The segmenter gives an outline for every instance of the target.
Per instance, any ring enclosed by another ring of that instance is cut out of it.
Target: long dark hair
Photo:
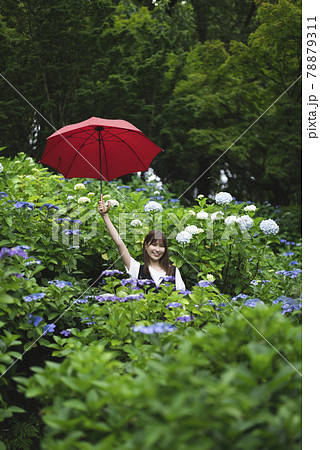
[[[149,269],[150,259],[148,254],[146,250],[146,247],[151,244],[157,244],[158,242],[165,247],[165,251],[163,255],[159,261],[160,266],[166,273],[166,275],[174,275],[174,268],[170,262],[169,257],[169,253],[166,235],[160,231],[156,230],[151,230],[146,236],[143,243],[143,252],[144,266],[143,270],[144,274],[149,274]]]

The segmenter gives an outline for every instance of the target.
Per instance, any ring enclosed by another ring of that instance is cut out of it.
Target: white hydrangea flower
[[[198,228],[197,234],[203,233],[204,231],[204,229],[202,228]]]
[[[119,202],[115,199],[109,199],[108,202],[110,202],[111,207],[117,207],[119,206]]]
[[[186,231],[190,233],[191,235],[196,234],[198,234],[199,230],[198,232],[198,227],[197,227],[194,225],[190,225],[186,227],[185,230]]]
[[[204,211],[201,211],[197,213],[196,217],[199,219],[204,220],[208,219],[208,213]]]
[[[230,193],[226,192],[219,192],[215,197],[215,202],[220,205],[225,205],[229,204],[232,200],[232,197]]]
[[[215,281],[215,277],[211,274],[207,274],[207,280],[210,282],[214,282]]]
[[[279,229],[279,227],[274,220],[270,219],[266,220],[262,220],[260,223],[260,228],[264,234],[269,235],[275,235],[278,233]]]
[[[238,217],[234,215],[231,215],[227,217],[224,221],[227,226],[230,225],[231,225],[238,222]]]
[[[1,163],[0,164],[0,173],[4,172],[3,171],[3,167]]]
[[[106,195],[103,195],[104,200],[105,199],[109,199],[111,196],[108,194],[104,194]]]
[[[160,191],[156,190],[153,192],[153,195],[159,195],[160,193]]]
[[[211,219],[212,221],[217,220],[219,220],[223,218],[224,214],[222,211],[218,211],[213,213],[212,212]]]
[[[88,203],[92,201],[87,197],[81,197],[78,199],[78,203]]]
[[[81,190],[85,189],[85,185],[82,183],[78,183],[74,186],[74,190]]]
[[[240,217],[238,221],[240,229],[243,230],[249,230],[253,225],[253,220],[250,216],[246,215],[244,215]]]
[[[196,214],[193,210],[189,210],[188,213],[188,214],[192,215],[196,215]]]
[[[142,222],[138,219],[133,219],[130,224],[130,225],[134,227],[138,227],[142,226]]]
[[[204,197],[204,195],[202,194],[200,194],[196,197],[199,199],[205,198]]]
[[[70,201],[74,199],[74,196],[70,195],[68,196],[67,197],[67,201]]]
[[[247,205],[244,209],[244,211],[249,212],[253,212],[257,209],[255,205],[251,204],[252,205]]]
[[[91,196],[95,196],[95,193],[93,192],[89,192],[87,195],[91,197]]]
[[[150,201],[145,205],[144,210],[147,212],[155,211],[157,212],[161,212],[163,208],[161,204],[157,202],[153,201]]]
[[[180,232],[179,232],[176,237],[176,240],[181,244],[185,244],[189,243],[192,237],[192,234],[185,230]]]

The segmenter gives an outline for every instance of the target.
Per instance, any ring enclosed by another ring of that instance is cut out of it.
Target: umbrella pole
[[[97,132],[98,130],[99,147],[99,156],[100,174],[100,189],[102,195],[102,172],[101,155],[101,130],[103,130],[103,128],[102,126],[98,126],[95,128]]]

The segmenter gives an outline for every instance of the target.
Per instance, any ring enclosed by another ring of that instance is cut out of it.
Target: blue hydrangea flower
[[[182,304],[179,302],[172,302],[166,305],[167,310],[168,309],[173,308],[182,307]]]
[[[250,284],[253,285],[258,285],[259,283],[259,281],[255,280],[250,281]]]
[[[256,307],[256,306],[258,303],[263,304],[265,303],[263,302],[259,299],[255,298],[252,299],[248,299],[242,304],[245,306]]]
[[[59,223],[57,222],[71,222],[71,219],[69,218],[56,218],[55,221],[55,222]]]
[[[239,299],[244,299],[248,298],[248,295],[246,294],[241,293],[239,294],[231,299],[233,300],[231,301],[237,301]]]
[[[88,303],[88,299],[87,298],[83,299],[84,298],[80,298],[75,300],[74,299],[73,304],[81,304]]]
[[[41,299],[46,296],[46,294],[42,292],[39,293],[31,294],[27,296],[23,296],[24,300],[28,302],[37,300]]]
[[[291,278],[295,278],[303,271],[300,269],[295,269],[293,270],[288,270],[290,271],[284,270],[276,271],[275,274],[281,274],[279,275],[289,276]]]
[[[34,326],[38,326],[41,321],[43,320],[43,318],[39,316],[35,316],[30,313],[28,315],[28,322],[34,325]]]
[[[80,230],[78,229],[74,229],[76,230],[64,230],[61,232],[67,235],[78,235],[82,234]]]
[[[131,189],[130,186],[124,185],[120,186],[117,186],[117,189]]]
[[[73,287],[72,283],[70,282],[65,281],[61,280],[52,280],[54,281],[49,281],[48,284],[53,284],[57,287],[60,288],[64,288],[66,286]]]
[[[142,187],[143,188],[136,188],[135,190],[138,192],[142,191],[146,191],[146,188]]]
[[[0,192],[0,199],[1,199],[5,197],[9,197],[7,196],[9,195],[4,192]]]
[[[293,256],[294,254],[294,252],[290,251],[286,252],[282,255],[286,257],[289,256]]]
[[[26,261],[25,264],[27,266],[35,264],[36,265],[40,265],[42,263],[41,260],[34,259],[30,261]]]
[[[54,205],[55,204],[46,203],[44,204],[38,209],[41,210],[44,208],[47,208],[48,210],[53,209],[59,210],[59,207]]]
[[[298,265],[299,263],[299,262],[294,260],[290,262],[289,261],[289,266],[292,265]]]
[[[85,324],[89,326],[95,324],[95,321],[93,320],[95,316],[94,314],[92,317],[86,317],[82,319],[81,317],[80,320],[82,321],[86,321],[90,320],[89,322],[85,322],[87,323]]]
[[[56,325],[54,324],[46,324],[48,325],[44,325],[43,328],[44,332],[43,330],[43,335],[46,335],[47,333],[48,332],[53,333],[55,329]]]
[[[159,334],[167,332],[172,332],[176,330],[176,327],[172,324],[168,324],[163,322],[159,322],[152,325],[147,326],[143,325],[137,325],[132,327],[133,332],[139,332],[145,334],[155,334],[155,333]]]
[[[29,208],[29,209],[33,210],[35,205],[34,204],[34,203],[19,201],[15,203],[14,206],[17,209],[23,208],[25,209]]]

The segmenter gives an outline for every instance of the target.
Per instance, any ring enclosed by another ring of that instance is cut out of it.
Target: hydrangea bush
[[[7,432],[0,437],[8,448],[18,448],[15,426],[21,421],[37,423],[34,446],[45,448],[192,448],[211,449],[214,441],[218,448],[256,449],[263,441],[266,448],[298,448],[301,438],[299,404],[301,400],[301,242],[288,241],[281,233],[281,222],[259,214],[259,205],[236,201],[229,192],[218,192],[213,200],[201,195],[186,209],[155,176],[144,182],[136,175],[128,185],[121,185],[121,179],[104,185],[104,200],[113,200],[110,215],[133,256],[140,261],[143,238],[151,228],[161,229],[167,236],[171,259],[179,268],[186,283],[186,291],[176,291],[170,277],[166,277],[159,289],[149,280],[131,280],[125,273],[123,265],[96,209],[100,196],[99,180],[66,180],[61,176],[52,174],[22,153],[13,160],[1,158],[0,189],[0,349],[1,416]]]

